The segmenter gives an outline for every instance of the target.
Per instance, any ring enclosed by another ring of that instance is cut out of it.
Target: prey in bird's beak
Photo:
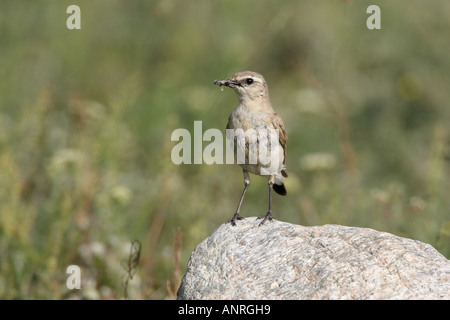
[[[220,87],[225,86],[229,86],[227,87],[233,88],[240,85],[240,83],[231,79],[226,79],[224,80],[215,80],[214,83],[215,85],[219,85]]]

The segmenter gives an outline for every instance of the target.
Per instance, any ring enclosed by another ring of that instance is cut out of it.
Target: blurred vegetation
[[[221,91],[211,83],[241,70],[262,72],[269,85],[273,105],[284,120],[288,133],[288,197],[274,197],[274,216],[280,220],[303,225],[338,224],[373,228],[429,243],[450,258],[450,109],[449,105],[450,49],[450,2],[409,0],[385,1],[245,1],[239,0],[217,1],[140,0],[52,1],[3,0],[0,4],[0,264],[0,297],[6,299],[123,298],[131,244],[136,239],[142,244],[139,263],[126,291],[131,299],[173,299],[191,252],[196,245],[233,214],[243,188],[242,173],[238,165],[175,165],[171,162],[172,130],[186,127],[193,135],[193,120],[203,120],[203,130],[214,127],[224,131],[229,113],[238,103],[232,90]],[[243,216],[258,216],[267,211],[267,180],[254,176],[241,212]],[[73,263],[81,267],[82,290],[69,291],[66,286],[66,268]],[[381,5],[381,30],[366,29],[366,8],[371,4]],[[81,9],[81,30],[66,29],[67,5],[76,3]]]

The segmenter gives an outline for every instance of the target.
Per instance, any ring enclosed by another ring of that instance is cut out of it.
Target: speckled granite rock
[[[273,220],[258,228],[259,221],[252,217],[241,221],[234,227],[227,223],[222,225],[196,247],[191,256],[187,269],[178,292],[178,299],[450,299],[450,262],[430,245],[417,241],[370,229],[335,225],[306,227]]]

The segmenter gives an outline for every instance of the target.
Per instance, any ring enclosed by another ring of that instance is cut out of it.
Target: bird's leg
[[[269,188],[269,208],[267,214],[264,216],[259,216],[258,219],[263,219],[259,225],[260,226],[264,224],[267,220],[272,221],[273,219],[271,211],[272,196],[272,192],[274,181],[274,175],[271,175],[269,179],[269,184],[268,182]]]
[[[243,202],[244,197],[247,190],[250,184],[250,178],[248,172],[245,170],[243,171],[244,175],[244,184],[245,186],[240,200],[236,211],[231,220],[229,220],[229,221],[233,227],[234,226],[236,225],[236,220],[240,220],[245,219],[239,215],[240,209]]]

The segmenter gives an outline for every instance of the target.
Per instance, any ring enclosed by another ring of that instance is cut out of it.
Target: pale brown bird
[[[244,189],[236,211],[230,221],[233,226],[237,220],[243,219],[239,213],[246,192],[250,183],[249,173],[268,177],[269,183],[269,206],[267,214],[257,218],[263,218],[261,225],[266,221],[273,219],[271,210],[272,196],[272,189],[284,197],[287,193],[283,181],[283,177],[287,177],[285,170],[287,133],[281,118],[272,108],[269,96],[268,87],[265,80],[261,74],[249,71],[235,73],[230,79],[220,80],[214,80],[215,85],[231,87],[238,95],[239,103],[229,116],[227,127],[227,136],[232,144],[235,156],[243,170],[244,178]]]

